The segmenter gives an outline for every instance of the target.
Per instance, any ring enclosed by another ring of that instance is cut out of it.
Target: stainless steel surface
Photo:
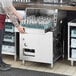
[[[20,58],[21,60],[25,60],[39,62],[47,63],[51,64],[52,67],[53,63],[53,62],[57,60],[62,54],[62,47],[60,46],[57,47],[57,45],[62,45],[60,39],[59,41],[60,37],[58,36],[61,36],[61,27],[62,19],[65,18],[66,14],[66,12],[58,10],[59,9],[49,9],[51,10],[44,8],[26,8],[26,20],[27,18],[27,17],[32,15],[36,17],[41,16],[48,16],[53,19],[54,26],[53,24],[52,29],[52,31],[50,27],[48,31],[47,29],[47,32],[42,33],[42,32],[44,29],[41,31],[38,29],[37,30],[38,30],[37,33],[35,32],[36,30],[35,28],[35,31],[33,32],[32,32],[34,28],[31,28],[31,31],[27,32],[29,31],[26,32],[29,34],[20,34]],[[32,53],[30,52],[32,50],[36,52]],[[28,27],[27,29],[25,26],[26,30],[30,28]],[[27,48],[29,52],[28,53],[27,51],[26,53]],[[30,21],[30,19],[28,20]],[[32,23],[28,23],[30,24]],[[38,32],[39,30],[39,34]],[[50,58],[50,62],[49,60]],[[24,50],[25,48],[25,51]],[[26,56],[27,55],[29,56]]]
[[[23,3],[14,3],[15,8],[20,9],[24,9],[28,7],[36,8],[40,8],[53,9],[66,10],[72,11],[76,11],[76,7],[74,6],[73,6],[66,4],[62,5],[64,4],[48,4],[40,3],[42,4],[38,3],[27,3],[29,4]]]

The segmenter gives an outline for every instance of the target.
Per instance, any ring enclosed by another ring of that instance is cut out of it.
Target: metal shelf
[[[6,24],[4,37],[2,48],[2,54],[9,55],[15,56],[14,57],[15,61],[16,59],[16,45],[15,36],[15,32],[14,28],[15,28],[11,21],[12,20],[6,19],[6,22],[7,26]],[[11,24],[10,28],[9,26],[8,28],[7,25],[8,25]],[[6,29],[6,27],[7,27],[7,28]],[[11,32],[11,30],[12,30],[12,31]],[[5,35],[6,35],[6,36],[5,37]],[[8,36],[9,36],[9,37],[8,38]]]
[[[7,52],[3,51],[2,54],[9,55],[15,55],[15,53]]]
[[[76,39],[76,37],[74,37],[74,36],[76,36],[75,32],[74,31],[76,31],[76,26],[75,25],[76,25],[75,21],[74,23],[73,22],[70,22],[68,23],[68,60],[70,60],[71,61],[71,64],[73,67],[74,61],[76,61],[76,46],[75,46],[75,41],[71,39]],[[73,37],[72,37],[73,36]]]

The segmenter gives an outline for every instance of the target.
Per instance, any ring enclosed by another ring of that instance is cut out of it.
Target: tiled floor
[[[54,62],[54,67],[52,68],[49,66],[51,65],[39,63],[31,62],[25,62],[25,65],[23,65],[21,61],[17,60],[17,61],[14,60],[12,56],[6,56],[5,58],[4,56],[4,61],[7,63],[11,64],[12,66],[13,67],[27,69],[34,70],[47,72],[56,73],[63,74],[67,75],[76,76],[76,63],[75,61],[74,66],[72,66],[70,65],[70,61],[64,60],[58,60],[55,64]]]

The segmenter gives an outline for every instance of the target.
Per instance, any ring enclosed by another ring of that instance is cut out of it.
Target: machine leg
[[[14,57],[14,61],[17,61],[17,57],[15,55]]]
[[[53,62],[51,65],[51,68],[53,68]]]
[[[73,66],[73,61],[71,59],[71,66]]]
[[[15,62],[17,59],[17,57],[15,55],[14,58]]]
[[[22,62],[23,66],[25,63],[25,61],[23,59]]]

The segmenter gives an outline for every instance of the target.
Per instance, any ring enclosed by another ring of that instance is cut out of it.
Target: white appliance
[[[53,32],[47,32],[49,33],[41,34],[20,34],[20,59],[23,60],[32,61],[46,63],[52,64],[51,67],[53,66],[53,57],[52,59],[53,55],[53,51],[52,53],[53,47]]]
[[[20,33],[19,42],[20,40],[20,60],[22,60],[24,64],[24,61],[31,61],[43,63],[51,64],[51,67],[53,67],[53,63],[62,56],[62,51],[60,47],[58,46],[58,49],[57,47],[59,41],[56,41],[59,39],[56,39],[56,37],[59,32],[60,27],[59,24],[61,23],[59,23],[61,19],[65,17],[65,13],[61,11],[60,13],[57,9],[55,9],[51,10],[39,8],[27,8],[26,11],[26,17],[25,21],[22,22],[22,23],[26,30],[26,33],[24,34]],[[46,24],[45,25],[43,20],[46,20],[47,16],[51,18],[50,25]],[[41,21],[39,21],[38,18],[42,19],[41,20]],[[42,16],[46,16],[46,18],[44,17]],[[34,16],[32,15],[36,15],[37,16]],[[32,20],[32,16],[33,16],[33,18]],[[41,24],[40,22],[42,21],[42,22]],[[53,20],[53,25],[52,23]]]

